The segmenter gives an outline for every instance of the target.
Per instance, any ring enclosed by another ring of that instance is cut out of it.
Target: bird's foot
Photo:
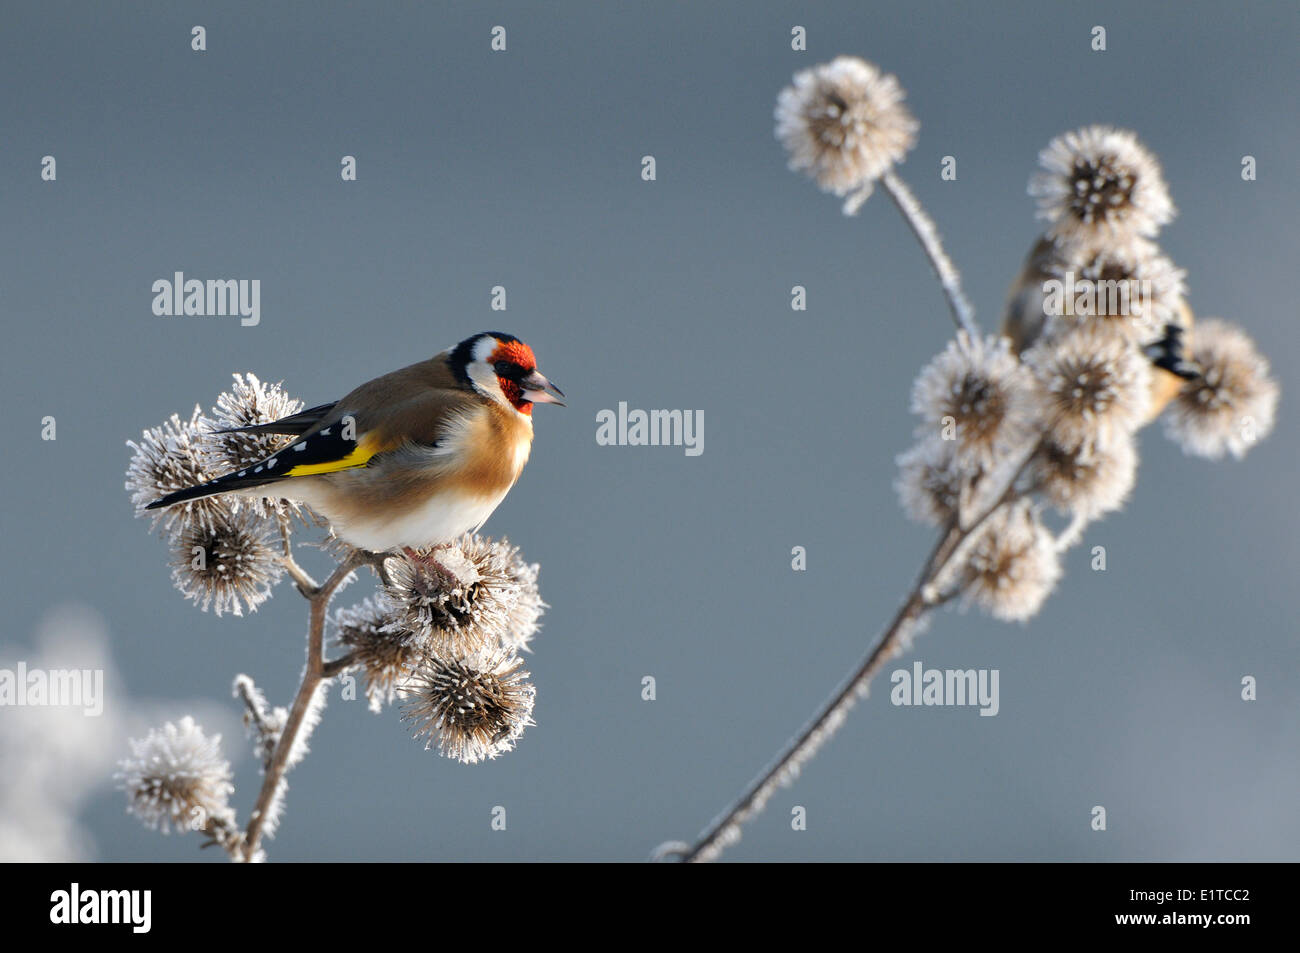
[[[403,552],[411,561],[442,578],[448,586],[455,586],[459,584],[460,580],[458,575],[437,558],[434,554],[436,550],[446,548],[448,544],[442,544],[431,548],[427,553],[421,553],[408,546],[402,547]]]

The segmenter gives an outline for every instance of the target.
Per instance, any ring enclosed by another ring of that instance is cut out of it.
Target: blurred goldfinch
[[[538,371],[532,350],[515,336],[485,331],[468,338],[449,351],[367,382],[336,402],[320,405],[271,423],[243,428],[239,432],[294,435],[300,439],[252,466],[156,500],[147,507],[151,510],[221,493],[302,501],[328,520],[337,535],[350,544],[372,552],[436,546],[478,529],[504,499],[528,460],[533,434],[531,411],[534,403],[561,403],[562,392]]]
[[[1032,346],[1039,338],[1053,316],[1046,304],[1045,282],[1060,280],[1065,269],[1075,266],[1080,261],[1076,248],[1063,253],[1058,243],[1044,234],[1034,245],[1008,294],[1001,331],[1011,342],[1014,351],[1018,354]],[[1155,419],[1188,381],[1197,379],[1202,371],[1190,359],[1194,316],[1182,293],[1181,279],[1177,279],[1175,292],[1166,295],[1165,318],[1143,342],[1143,349],[1153,364],[1150,407],[1144,422]],[[1099,273],[1098,278],[1122,281],[1132,279],[1135,273],[1120,268],[1117,274]],[[1112,320],[1123,316],[1102,313],[1078,320]],[[1067,314],[1072,314],[1069,298],[1064,301]]]

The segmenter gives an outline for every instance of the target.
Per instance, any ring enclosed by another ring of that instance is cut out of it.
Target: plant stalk
[[[936,225],[905,182],[890,169],[882,175],[881,180],[894,203],[920,243],[934,270],[948,302],[956,327],[974,338],[978,337],[979,330],[974,318],[974,309],[962,288],[960,274],[943,247]]]
[[[325,621],[329,603],[334,593],[354,570],[368,561],[360,552],[352,552],[335,569],[322,585],[308,588],[299,583],[309,603],[309,620],[307,658],[302,681],[296,694],[284,728],[266,769],[262,786],[241,845],[243,860],[249,861],[256,857],[270,809],[288,768],[289,758],[317,688],[326,677],[323,650]]]

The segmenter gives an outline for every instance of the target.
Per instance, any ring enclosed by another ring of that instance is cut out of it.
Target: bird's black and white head
[[[537,370],[536,360],[530,347],[514,336],[499,332],[482,332],[464,340],[453,349],[449,358],[451,366],[458,378],[484,396],[510,407],[520,414],[531,415],[533,403],[551,403],[563,406],[563,393]]]

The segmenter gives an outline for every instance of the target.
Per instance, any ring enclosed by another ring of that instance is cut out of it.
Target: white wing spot
[[[327,428],[320,432],[321,437],[322,436],[327,436],[330,434],[330,430],[331,429]]]
[[[294,451],[304,451],[307,445],[306,441],[302,441],[293,447]]]
[[[263,466],[259,466],[254,469],[254,474],[262,472],[263,468]]]
[[[266,466],[268,470],[274,468],[277,463],[277,458],[272,458],[271,460],[267,461]]]

